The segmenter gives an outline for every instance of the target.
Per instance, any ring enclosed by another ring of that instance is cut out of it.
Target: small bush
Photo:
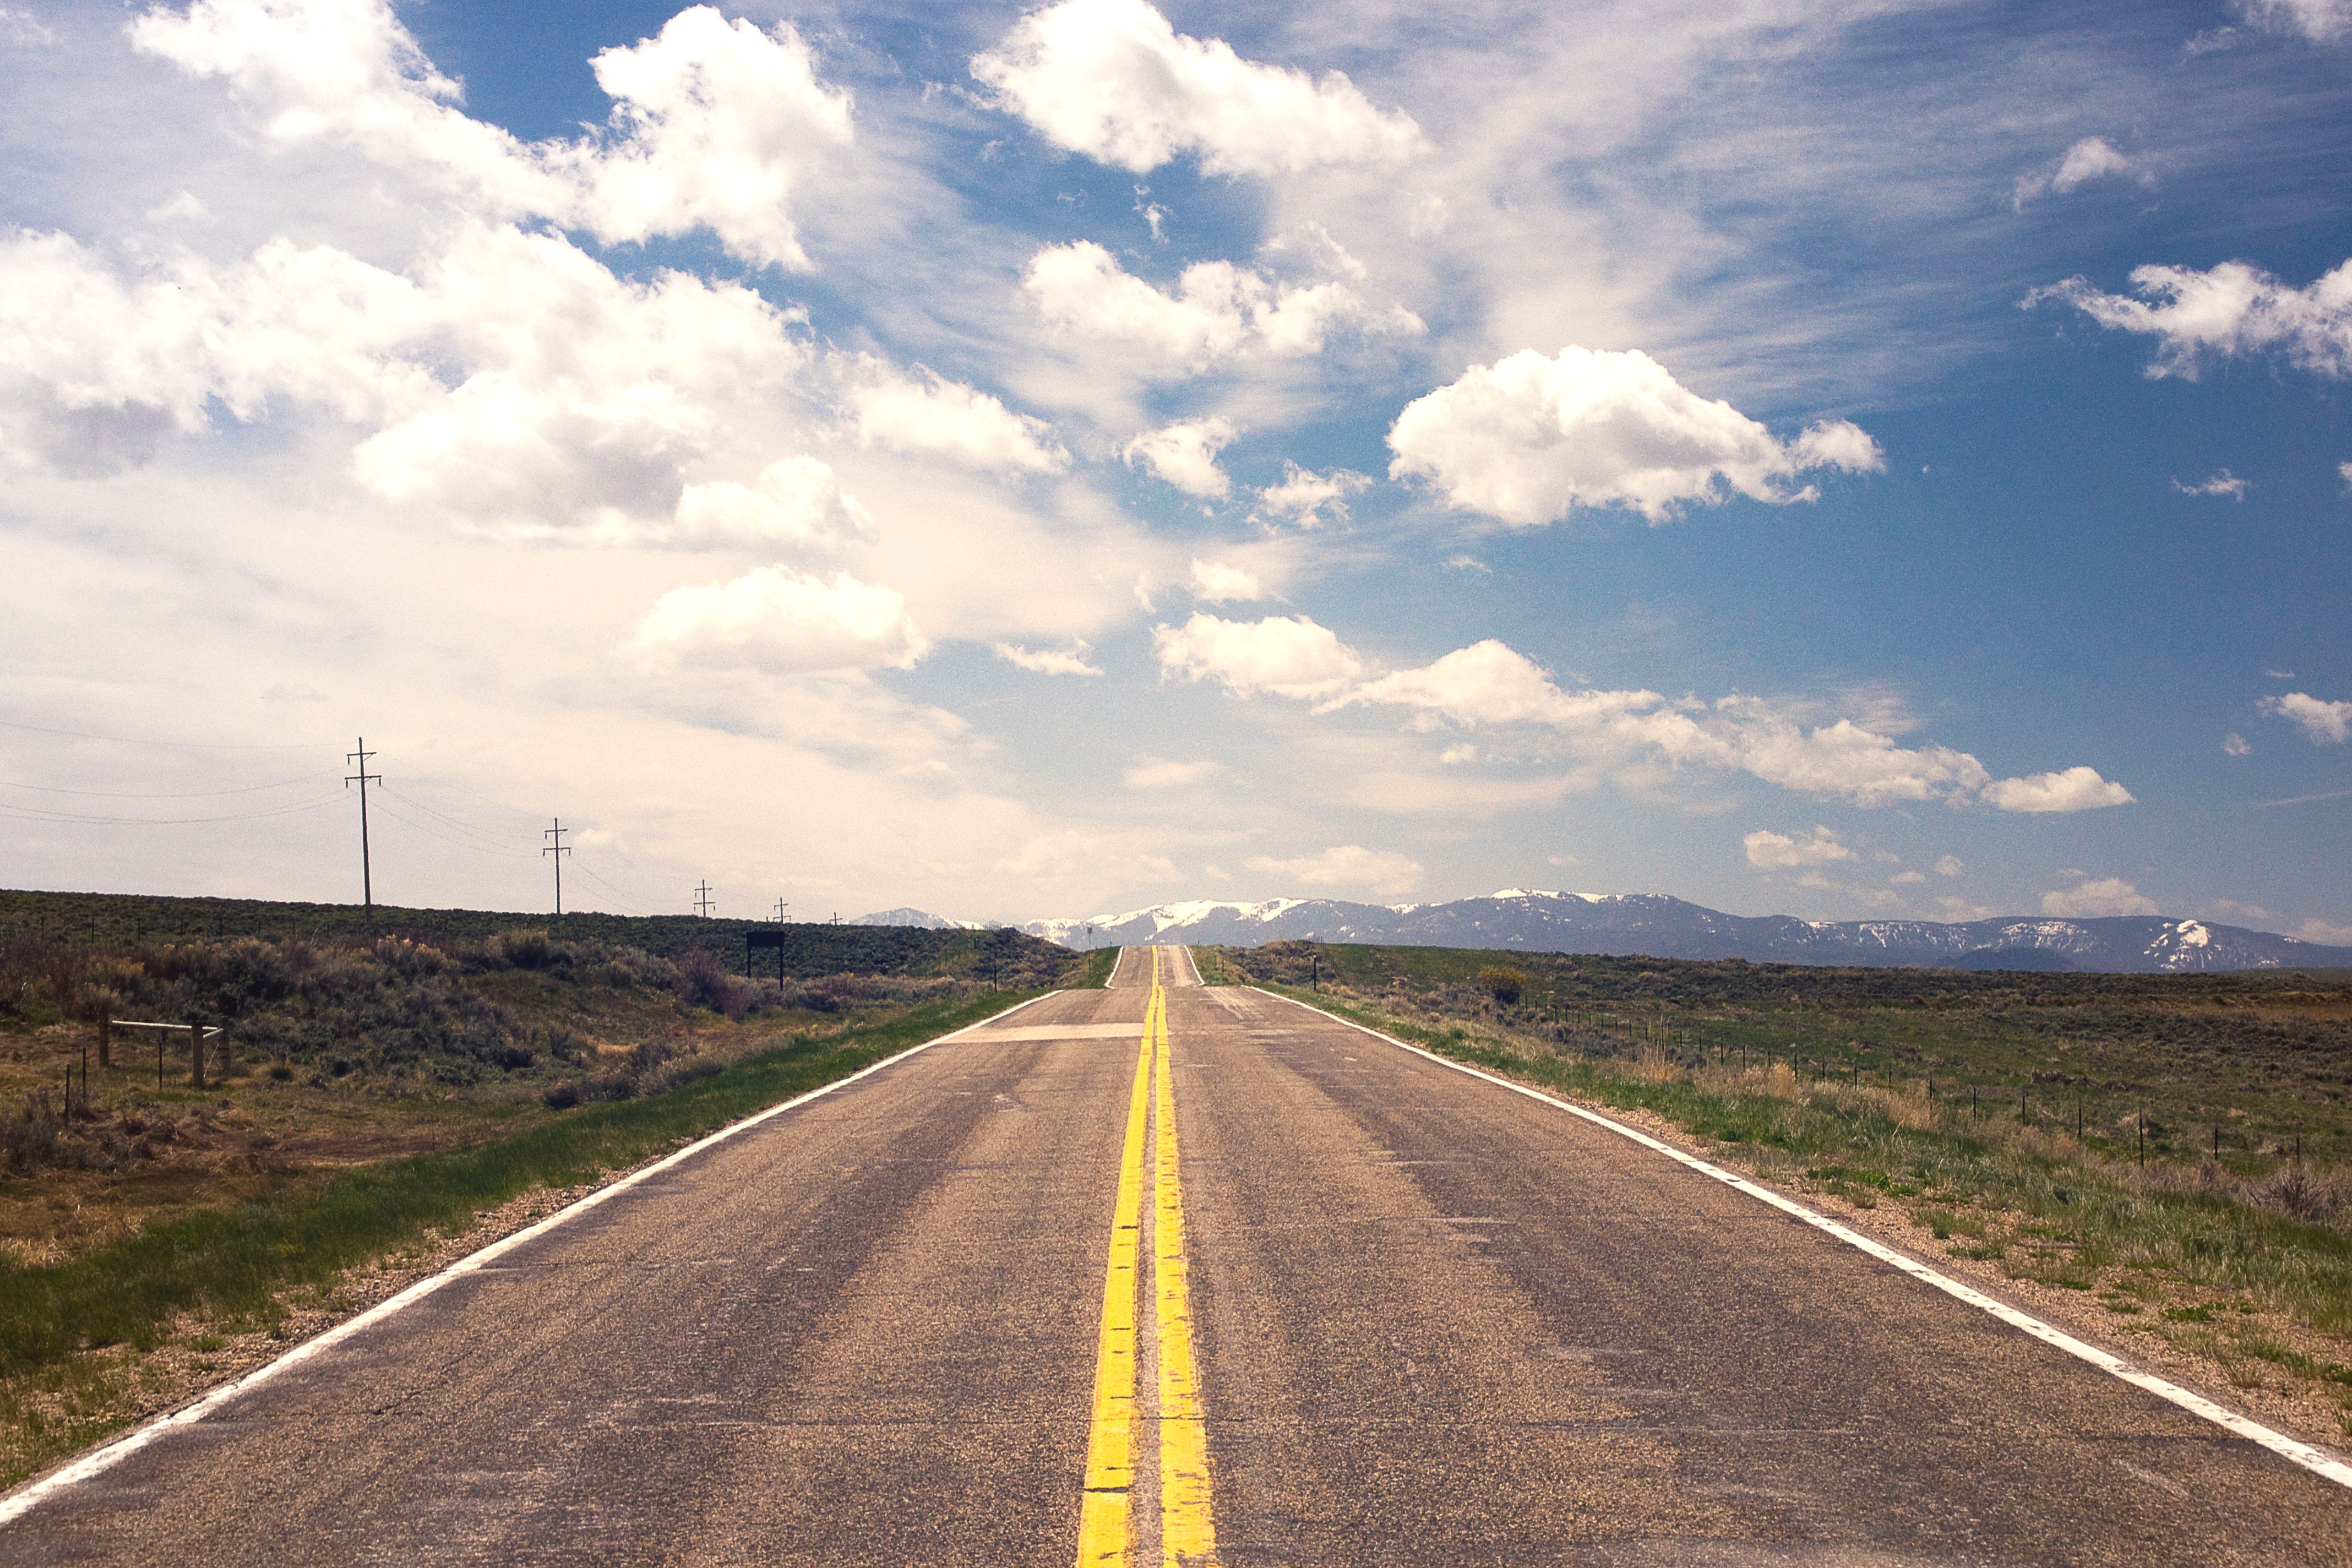
[[[1477,975],[1478,984],[1500,1005],[1509,1005],[1517,1004],[1525,991],[1527,981],[1526,973],[1513,964],[1490,964],[1480,969]]]
[[[549,1109],[564,1110],[580,1105],[583,1097],[580,1087],[576,1082],[566,1080],[550,1087],[542,1094],[542,1101]]]

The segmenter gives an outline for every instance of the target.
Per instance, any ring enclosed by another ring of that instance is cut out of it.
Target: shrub
[[[547,1089],[542,1095],[542,1101],[549,1109],[562,1110],[577,1106],[583,1100],[580,1085],[571,1080],[564,1080]]]
[[[1507,964],[1490,964],[1480,969],[1477,978],[1479,985],[1500,1005],[1515,1005],[1525,992],[1526,975],[1517,966]]]

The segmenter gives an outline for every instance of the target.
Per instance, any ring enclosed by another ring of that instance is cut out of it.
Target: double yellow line
[[[1131,1089],[1107,1272],[1077,1554],[1078,1568],[1127,1568],[1135,1544],[1131,1499],[1136,1479],[1135,1407],[1139,1380],[1139,1297],[1145,1147],[1152,1142],[1154,1325],[1158,1366],[1158,1463],[1162,1562],[1171,1568],[1213,1563],[1215,1543],[1205,1436],[1191,1333],[1181,1194],[1160,952],[1154,948],[1152,983]]]

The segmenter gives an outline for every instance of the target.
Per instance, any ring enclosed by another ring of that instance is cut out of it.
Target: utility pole
[[[345,779],[346,788],[356,783],[359,786],[359,795],[362,845],[363,907],[372,916],[372,870],[368,838],[367,801],[367,784],[372,782],[382,784],[382,775],[369,773],[366,766],[373,753],[365,749],[363,736],[358,739],[359,749],[347,756],[347,763],[356,763],[358,771]]]
[[[698,887],[695,906],[698,914],[703,918],[709,918],[712,910],[715,907],[715,901],[709,898],[710,888],[706,879]]]
[[[562,842],[567,831],[561,826],[560,817],[554,817],[551,829],[543,830],[542,837],[552,837],[552,844],[542,847],[542,857],[553,857],[554,873],[555,913],[559,920],[562,912],[561,878],[562,857],[572,851]]]
[[[780,898],[775,901],[776,919],[779,925],[785,923],[786,918],[785,911],[789,906],[788,901]]]

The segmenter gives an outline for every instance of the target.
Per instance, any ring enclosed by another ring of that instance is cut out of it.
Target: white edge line
[[[2192,1391],[2144,1370],[1766,1187],[1598,1112],[1387,1035],[1311,1005],[1250,986],[1261,994],[1289,1003],[1444,1067],[1492,1083],[1590,1121],[1780,1210],[2050,1345],[2266,1448],[2336,1484],[2352,1488],[2352,1464],[2226,1408]]]
[[[538,1222],[488,1244],[250,1373],[87,1454],[60,1469],[26,1483],[0,1500],[0,1526],[5,1526],[60,1491],[97,1477],[175,1428],[193,1425],[263,1384],[413,1305],[455,1281],[601,1205],[631,1187],[770,1120],[940,1045],[948,1043],[1057,994],[1058,990],[1036,996],[962,1027],[894,1054],[858,1071],[740,1120],[602,1187]]]

